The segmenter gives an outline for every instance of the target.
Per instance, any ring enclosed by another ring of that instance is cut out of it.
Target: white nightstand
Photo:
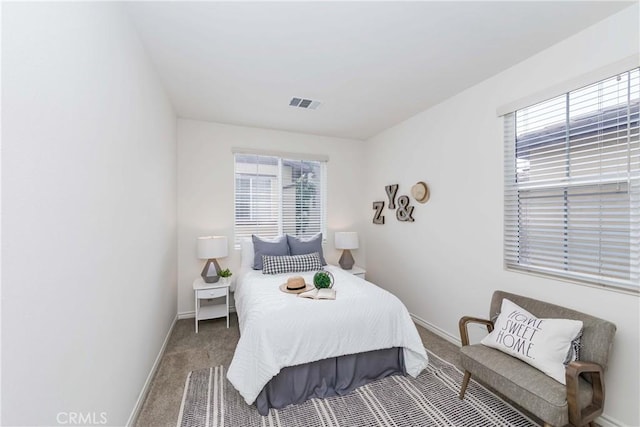
[[[355,265],[354,265],[351,270],[344,270],[354,275],[363,279],[365,279],[366,270],[362,268]]]
[[[193,286],[195,297],[195,329],[198,334],[198,321],[203,320],[223,317],[227,317],[227,329],[229,325],[229,284],[213,283],[207,283],[200,277],[193,282]],[[224,303],[201,306],[200,301],[222,297],[226,298]]]

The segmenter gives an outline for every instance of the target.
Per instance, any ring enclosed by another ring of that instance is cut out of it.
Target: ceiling
[[[539,1],[481,2],[158,2],[127,2],[127,8],[179,117],[329,136],[366,139],[458,93],[628,6],[630,2]],[[292,96],[321,101],[320,107],[314,110],[288,106]]]

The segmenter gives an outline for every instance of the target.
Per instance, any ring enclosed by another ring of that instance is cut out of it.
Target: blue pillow
[[[327,264],[323,256],[322,241],[322,233],[318,233],[310,238],[306,239],[296,237],[287,234],[287,238],[289,249],[291,255],[303,255],[315,253],[319,254],[320,261],[323,266]]]
[[[253,234],[252,237],[254,248],[254,258],[253,269],[259,270],[263,270],[263,255],[278,256],[284,256],[289,255],[289,248],[286,236],[280,236],[273,239],[267,239],[261,238]]]

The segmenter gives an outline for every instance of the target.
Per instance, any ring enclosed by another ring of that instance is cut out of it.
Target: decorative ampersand
[[[398,221],[408,222],[412,222],[415,220],[412,216],[413,211],[414,207],[409,206],[409,197],[405,195],[398,197],[397,201],[398,205],[396,212],[396,216]]]

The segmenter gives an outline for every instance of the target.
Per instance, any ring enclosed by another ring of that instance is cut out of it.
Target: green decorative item
[[[232,276],[232,272],[227,268],[227,269],[222,270],[219,272],[219,276],[222,277],[227,278],[231,276]]]
[[[317,289],[330,288],[334,285],[334,277],[329,271],[321,270],[316,272],[313,278],[314,285]]]

